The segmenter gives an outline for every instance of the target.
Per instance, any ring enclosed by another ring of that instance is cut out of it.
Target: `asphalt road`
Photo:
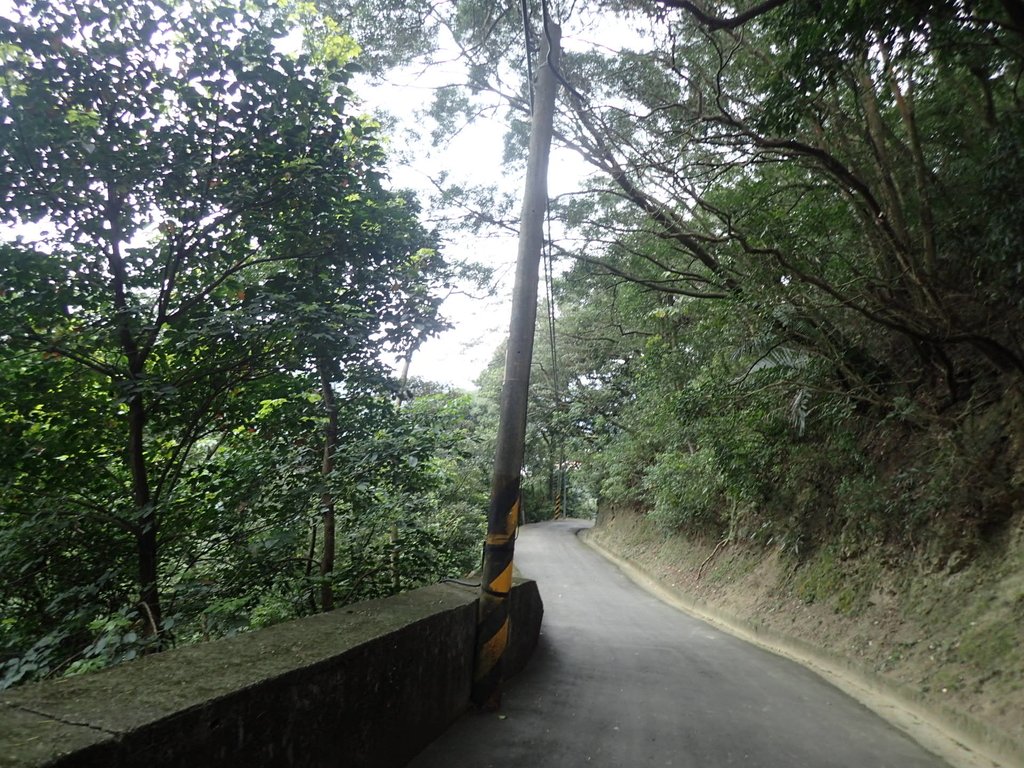
[[[717,768],[724,766],[775,768],[941,768],[947,765],[852,699],[801,666],[730,636],[659,601],[636,585],[574,535],[588,523],[563,521],[523,527],[516,545],[516,565],[523,575],[537,579],[546,610],[540,644],[526,671],[506,684],[501,713],[467,714],[410,764],[414,768],[540,768],[673,766],[677,768]]]

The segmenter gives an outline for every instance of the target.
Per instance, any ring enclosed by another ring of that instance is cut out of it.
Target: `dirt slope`
[[[776,551],[692,541],[669,535],[633,510],[603,510],[590,536],[595,543],[629,562],[682,598],[766,637],[788,641],[831,660],[867,682],[929,712],[936,720],[981,746],[998,766],[1024,766],[1024,518],[1018,519],[1001,546],[980,554],[972,563],[949,562],[939,570],[926,563],[886,565],[869,556],[844,561],[824,550],[798,566]]]

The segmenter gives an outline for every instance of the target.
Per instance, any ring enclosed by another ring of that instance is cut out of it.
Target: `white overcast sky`
[[[387,83],[370,87],[355,87],[368,113],[385,110],[401,122],[392,139],[396,153],[390,169],[393,186],[412,189],[426,202],[435,188],[431,181],[445,171],[450,184],[498,184],[501,190],[516,195],[515,213],[518,214],[525,175],[503,166],[506,109],[501,106],[461,130],[442,147],[432,147],[426,137],[417,147],[407,147],[409,126],[419,126],[422,134],[429,135],[430,123],[425,125],[422,113],[429,105],[436,86],[462,81],[444,68],[422,72],[392,74]],[[442,311],[454,327],[424,344],[413,357],[409,375],[468,389],[490,361],[498,345],[507,335],[511,312],[511,297],[518,243],[514,233],[503,236],[473,236],[460,233],[446,239],[445,253],[449,259],[476,261],[494,269],[497,289],[494,296],[454,294],[445,301]],[[577,156],[554,146],[549,169],[549,196],[574,189],[587,169]],[[403,162],[398,156],[401,149],[413,149],[412,162]]]
[[[507,109],[501,105],[457,133],[444,147],[431,147],[428,140],[409,148],[406,130],[429,136],[431,126],[422,113],[429,105],[438,86],[466,81],[459,64],[454,63],[389,73],[386,84],[355,87],[368,112],[383,110],[400,121],[393,138],[396,150],[413,149],[411,163],[392,162],[391,175],[395,187],[415,189],[425,202],[434,188],[429,180],[447,171],[449,182],[467,184],[496,184],[516,197],[515,211],[518,216],[524,180],[523,173],[511,171],[502,164]],[[469,389],[492,358],[499,343],[507,336],[511,312],[511,296],[518,240],[512,233],[504,237],[481,237],[459,236],[444,249],[450,259],[476,260],[496,270],[497,294],[490,298],[455,295],[449,298],[441,309],[454,328],[425,343],[412,359],[409,375]],[[579,15],[564,25],[562,44],[565,50],[582,50],[596,47],[607,48],[606,41],[614,40],[617,47],[628,46],[639,49],[650,45],[624,23],[613,19]],[[592,170],[577,154],[553,144],[549,167],[548,190],[550,198],[575,190]]]
[[[454,293],[445,301],[442,311],[453,327],[439,336],[426,342],[414,356],[409,375],[468,389],[491,359],[496,348],[507,335],[511,312],[511,298],[518,244],[515,234],[475,236],[457,233],[446,238],[445,255],[452,260],[477,261],[495,270],[495,295],[485,296],[481,290]],[[508,173],[502,164],[504,127],[496,115],[494,119],[480,121],[464,130],[444,148],[422,148],[414,166],[394,165],[390,170],[395,187],[415,189],[425,202],[433,188],[430,178],[445,170],[451,183],[496,183],[516,197],[515,211],[518,216],[524,178],[522,173]],[[552,154],[550,172],[549,195],[553,196],[573,188],[585,172],[584,164],[573,154],[555,149]],[[391,86],[374,90],[373,97],[395,93],[402,89]]]
[[[511,172],[503,164],[506,109],[500,106],[460,131],[443,147],[432,147],[428,139],[431,126],[424,116],[438,86],[465,81],[458,64],[447,64],[390,73],[385,84],[356,83],[356,92],[368,114],[387,112],[399,122],[392,135],[393,153],[389,170],[394,188],[415,189],[425,206],[435,188],[431,181],[446,171],[449,183],[476,184],[498,183],[502,190],[515,194],[517,214],[523,183],[522,173]],[[518,241],[512,233],[501,237],[473,237],[465,234],[447,238],[445,253],[450,260],[478,261],[495,270],[497,291],[490,297],[456,293],[446,300],[441,311],[454,327],[424,344],[411,360],[410,375],[466,389],[473,388],[474,382],[491,359],[496,348],[507,335],[511,306],[511,295]],[[619,23],[602,20],[575,18],[572,30],[566,29],[562,45],[567,48],[585,48],[613,38],[617,45],[644,45],[638,37]],[[572,153],[553,146],[549,174],[549,196],[574,190],[588,171],[584,162]],[[302,36],[291,36],[280,43],[286,49],[300,46]],[[0,14],[9,14],[13,6],[12,0],[0,0]]]

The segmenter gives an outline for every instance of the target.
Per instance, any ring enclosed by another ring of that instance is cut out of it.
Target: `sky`
[[[430,180],[444,170],[452,183],[498,184],[501,190],[514,194],[516,216],[520,210],[525,171],[514,171],[503,165],[506,107],[498,106],[453,136],[444,147],[432,147],[426,139],[415,139],[416,133],[426,137],[434,124],[423,115],[439,85],[467,81],[460,64],[453,63],[389,72],[386,83],[354,86],[369,112],[383,110],[399,121],[394,136],[396,153],[390,170],[395,187],[415,189],[425,202],[435,189]],[[461,235],[450,241],[444,251],[450,259],[476,260],[496,270],[495,294],[489,297],[451,296],[441,307],[453,328],[428,341],[414,354],[409,373],[413,376],[469,390],[508,334],[511,311],[511,300],[518,240],[511,232],[506,237]],[[562,49],[568,51],[623,49],[645,50],[651,46],[637,25],[604,13],[590,11],[573,3],[568,18],[563,21]],[[548,194],[552,198],[578,189],[593,170],[578,154],[557,145],[552,144],[548,178]],[[443,47],[435,59],[455,61],[454,44],[449,52]],[[409,150],[408,161],[402,162],[398,156],[401,150]],[[556,274],[569,266],[555,264]],[[524,61],[522,77],[526,78]]]
[[[436,189],[431,181],[444,171],[451,183],[498,184],[501,190],[515,195],[518,216],[525,173],[510,170],[503,165],[505,122],[505,108],[498,108],[464,128],[442,147],[432,147],[425,136],[417,142],[410,131],[431,127],[423,114],[433,97],[435,86],[453,82],[452,71],[441,67],[435,71],[390,73],[388,83],[356,85],[356,91],[370,114],[384,110],[399,122],[392,139],[396,150],[411,149],[411,159],[396,158],[389,169],[394,187],[414,189],[425,202]],[[467,287],[447,298],[441,310],[453,327],[425,343],[412,357],[409,375],[464,389],[474,389],[474,382],[492,358],[497,347],[506,338],[511,315],[511,298],[518,244],[515,234],[475,236],[449,233],[444,251],[449,259],[477,261],[495,270],[494,295]],[[574,189],[587,171],[585,164],[574,154],[553,145],[549,173],[549,197]]]
[[[473,183],[507,182],[513,190],[517,179],[508,176],[502,166],[504,126],[498,111],[466,128],[446,146],[434,148],[422,134],[425,122],[421,113],[428,108],[437,86],[466,79],[457,65],[431,67],[426,73],[413,70],[389,73],[389,83],[372,85],[367,82],[356,84],[356,95],[364,101],[363,109],[371,115],[386,111],[397,121],[389,170],[394,188],[414,190],[424,205],[436,189],[430,180],[447,171],[452,182]],[[450,295],[441,310],[453,328],[428,342],[413,356],[409,375],[464,389],[471,389],[507,331],[510,309],[511,284],[517,248],[515,237],[478,239],[448,235],[445,253],[450,260],[475,260],[494,268],[496,280],[494,295],[486,296],[484,291],[465,288]],[[49,225],[45,222],[18,226],[15,233],[34,241]],[[301,32],[279,40],[279,51],[298,50],[302,43]],[[11,15],[16,3],[12,0],[0,0],[0,15]],[[400,364],[391,361],[396,370]]]
[[[427,136],[415,137],[412,126],[422,127],[427,120],[420,114],[427,109],[433,96],[433,86],[449,81],[441,71],[417,76],[413,74],[391,74],[389,83],[355,87],[368,113],[387,112],[399,122],[391,140],[393,149],[389,171],[393,187],[414,190],[425,205],[435,191],[433,182],[443,171],[453,183],[491,183],[501,177],[504,125],[497,117],[481,120],[465,129],[446,146],[431,147]],[[518,243],[514,237],[488,238],[485,242],[463,234],[445,233],[444,253],[448,259],[478,261],[494,269],[497,280],[493,296],[471,286],[464,286],[447,298],[441,311],[452,325],[451,329],[427,341],[413,355],[408,375],[470,390],[506,332],[510,313],[511,281]]]
[[[428,201],[437,189],[432,181],[445,172],[450,183],[473,184],[497,184],[500,190],[515,195],[514,211],[518,214],[524,179],[524,171],[507,168],[503,163],[506,108],[498,105],[462,129],[442,146],[433,146],[428,138],[433,123],[425,114],[438,86],[466,80],[460,64],[452,63],[390,72],[383,83],[364,82],[353,84],[367,114],[387,113],[396,123],[391,133],[392,150],[389,171],[394,188],[415,190],[430,217]],[[464,389],[474,389],[474,382],[493,357],[495,350],[507,335],[511,311],[511,297],[518,243],[514,234],[476,236],[464,233],[443,232],[447,259],[475,261],[495,270],[492,292],[464,285],[450,295],[441,308],[452,328],[425,342],[412,358],[409,375]],[[553,145],[550,162],[549,195],[553,197],[576,189],[589,170],[579,156]],[[565,33],[562,46],[570,50],[591,47],[613,37],[619,45],[638,39],[618,24],[611,31],[602,19],[576,19],[576,33]],[[301,34],[280,40],[284,50],[301,46]],[[13,0],[0,0],[0,13],[10,13]],[[436,59],[457,58],[443,49]]]

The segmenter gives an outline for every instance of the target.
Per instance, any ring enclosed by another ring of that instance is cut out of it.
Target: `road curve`
[[[517,569],[538,582],[546,610],[540,644],[526,671],[506,685],[501,713],[465,715],[409,765],[413,768],[539,768],[672,766],[676,768],[945,768],[945,763],[807,669],[722,632],[667,605],[636,586],[615,567],[577,539],[576,533],[590,523],[568,520],[522,527],[516,548]]]

